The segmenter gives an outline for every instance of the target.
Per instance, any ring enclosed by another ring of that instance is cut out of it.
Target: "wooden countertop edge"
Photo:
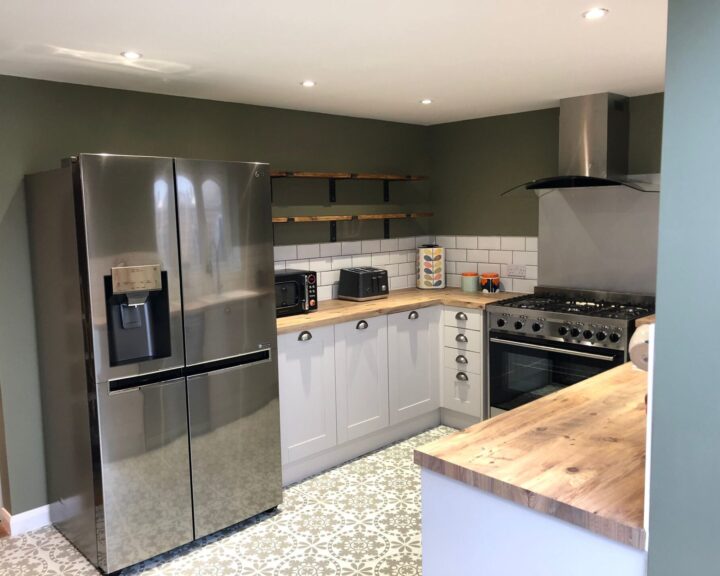
[[[653,324],[656,322],[656,318],[655,314],[653,314],[648,316],[642,317],[636,320],[636,326],[640,326],[649,324]]]
[[[410,288],[391,292],[389,298],[360,302],[332,300],[320,301],[320,310],[304,315],[297,315],[277,319],[277,334],[283,334],[331,325],[343,322],[440,305],[444,305],[483,310],[486,305],[521,295],[509,292],[498,293],[491,295],[479,293],[464,293],[458,289],[446,289],[439,291]],[[323,304],[332,303],[334,309],[323,310]]]
[[[338,310],[337,313],[329,313],[317,318],[308,317],[307,321],[300,324],[295,324],[288,326],[282,326],[279,321],[277,331],[280,334],[330,325],[334,324],[392,313],[406,311],[443,304],[439,298],[438,300],[424,300],[414,303],[408,303],[386,306],[380,306],[376,309],[369,310],[365,309],[355,311],[350,310]]]
[[[434,472],[500,497],[541,513],[550,515],[615,541],[645,551],[646,532],[642,527],[630,526],[559,501],[537,493],[468,469],[464,467],[428,454],[417,448],[414,452],[414,463]]]

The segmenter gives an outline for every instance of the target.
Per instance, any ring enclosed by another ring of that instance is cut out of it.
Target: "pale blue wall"
[[[669,0],[668,54],[664,120],[657,309],[656,369],[653,420],[649,557],[649,576],[711,576],[720,574],[720,359],[720,342],[716,334],[720,312],[717,302],[720,290],[720,0]]]

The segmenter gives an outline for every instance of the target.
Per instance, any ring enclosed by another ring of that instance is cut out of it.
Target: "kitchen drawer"
[[[483,333],[479,331],[444,326],[443,346],[454,348],[465,351],[470,351],[480,353],[482,352],[482,343]]]
[[[445,368],[443,380],[443,391],[442,406],[449,409],[482,419],[483,398],[482,391],[482,377],[478,374],[463,371],[459,371],[449,368]]]
[[[482,374],[482,356],[480,353],[467,350],[461,350],[456,348],[444,347],[443,351],[444,359],[444,367],[452,369],[456,371],[462,371],[471,372],[475,374]],[[455,361],[458,356],[463,356],[467,360],[467,364]]]
[[[470,309],[454,307],[445,307],[444,312],[444,325],[457,328],[461,328],[482,331],[483,323],[483,311],[476,309]]]

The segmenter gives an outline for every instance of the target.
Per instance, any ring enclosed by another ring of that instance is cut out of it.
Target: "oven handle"
[[[490,338],[491,343],[505,344],[532,349],[569,355],[613,362],[616,358],[609,356],[565,349],[515,341],[498,338]]]

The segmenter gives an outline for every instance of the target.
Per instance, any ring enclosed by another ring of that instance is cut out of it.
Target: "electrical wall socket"
[[[526,265],[508,265],[507,272],[508,277],[526,278]]]

